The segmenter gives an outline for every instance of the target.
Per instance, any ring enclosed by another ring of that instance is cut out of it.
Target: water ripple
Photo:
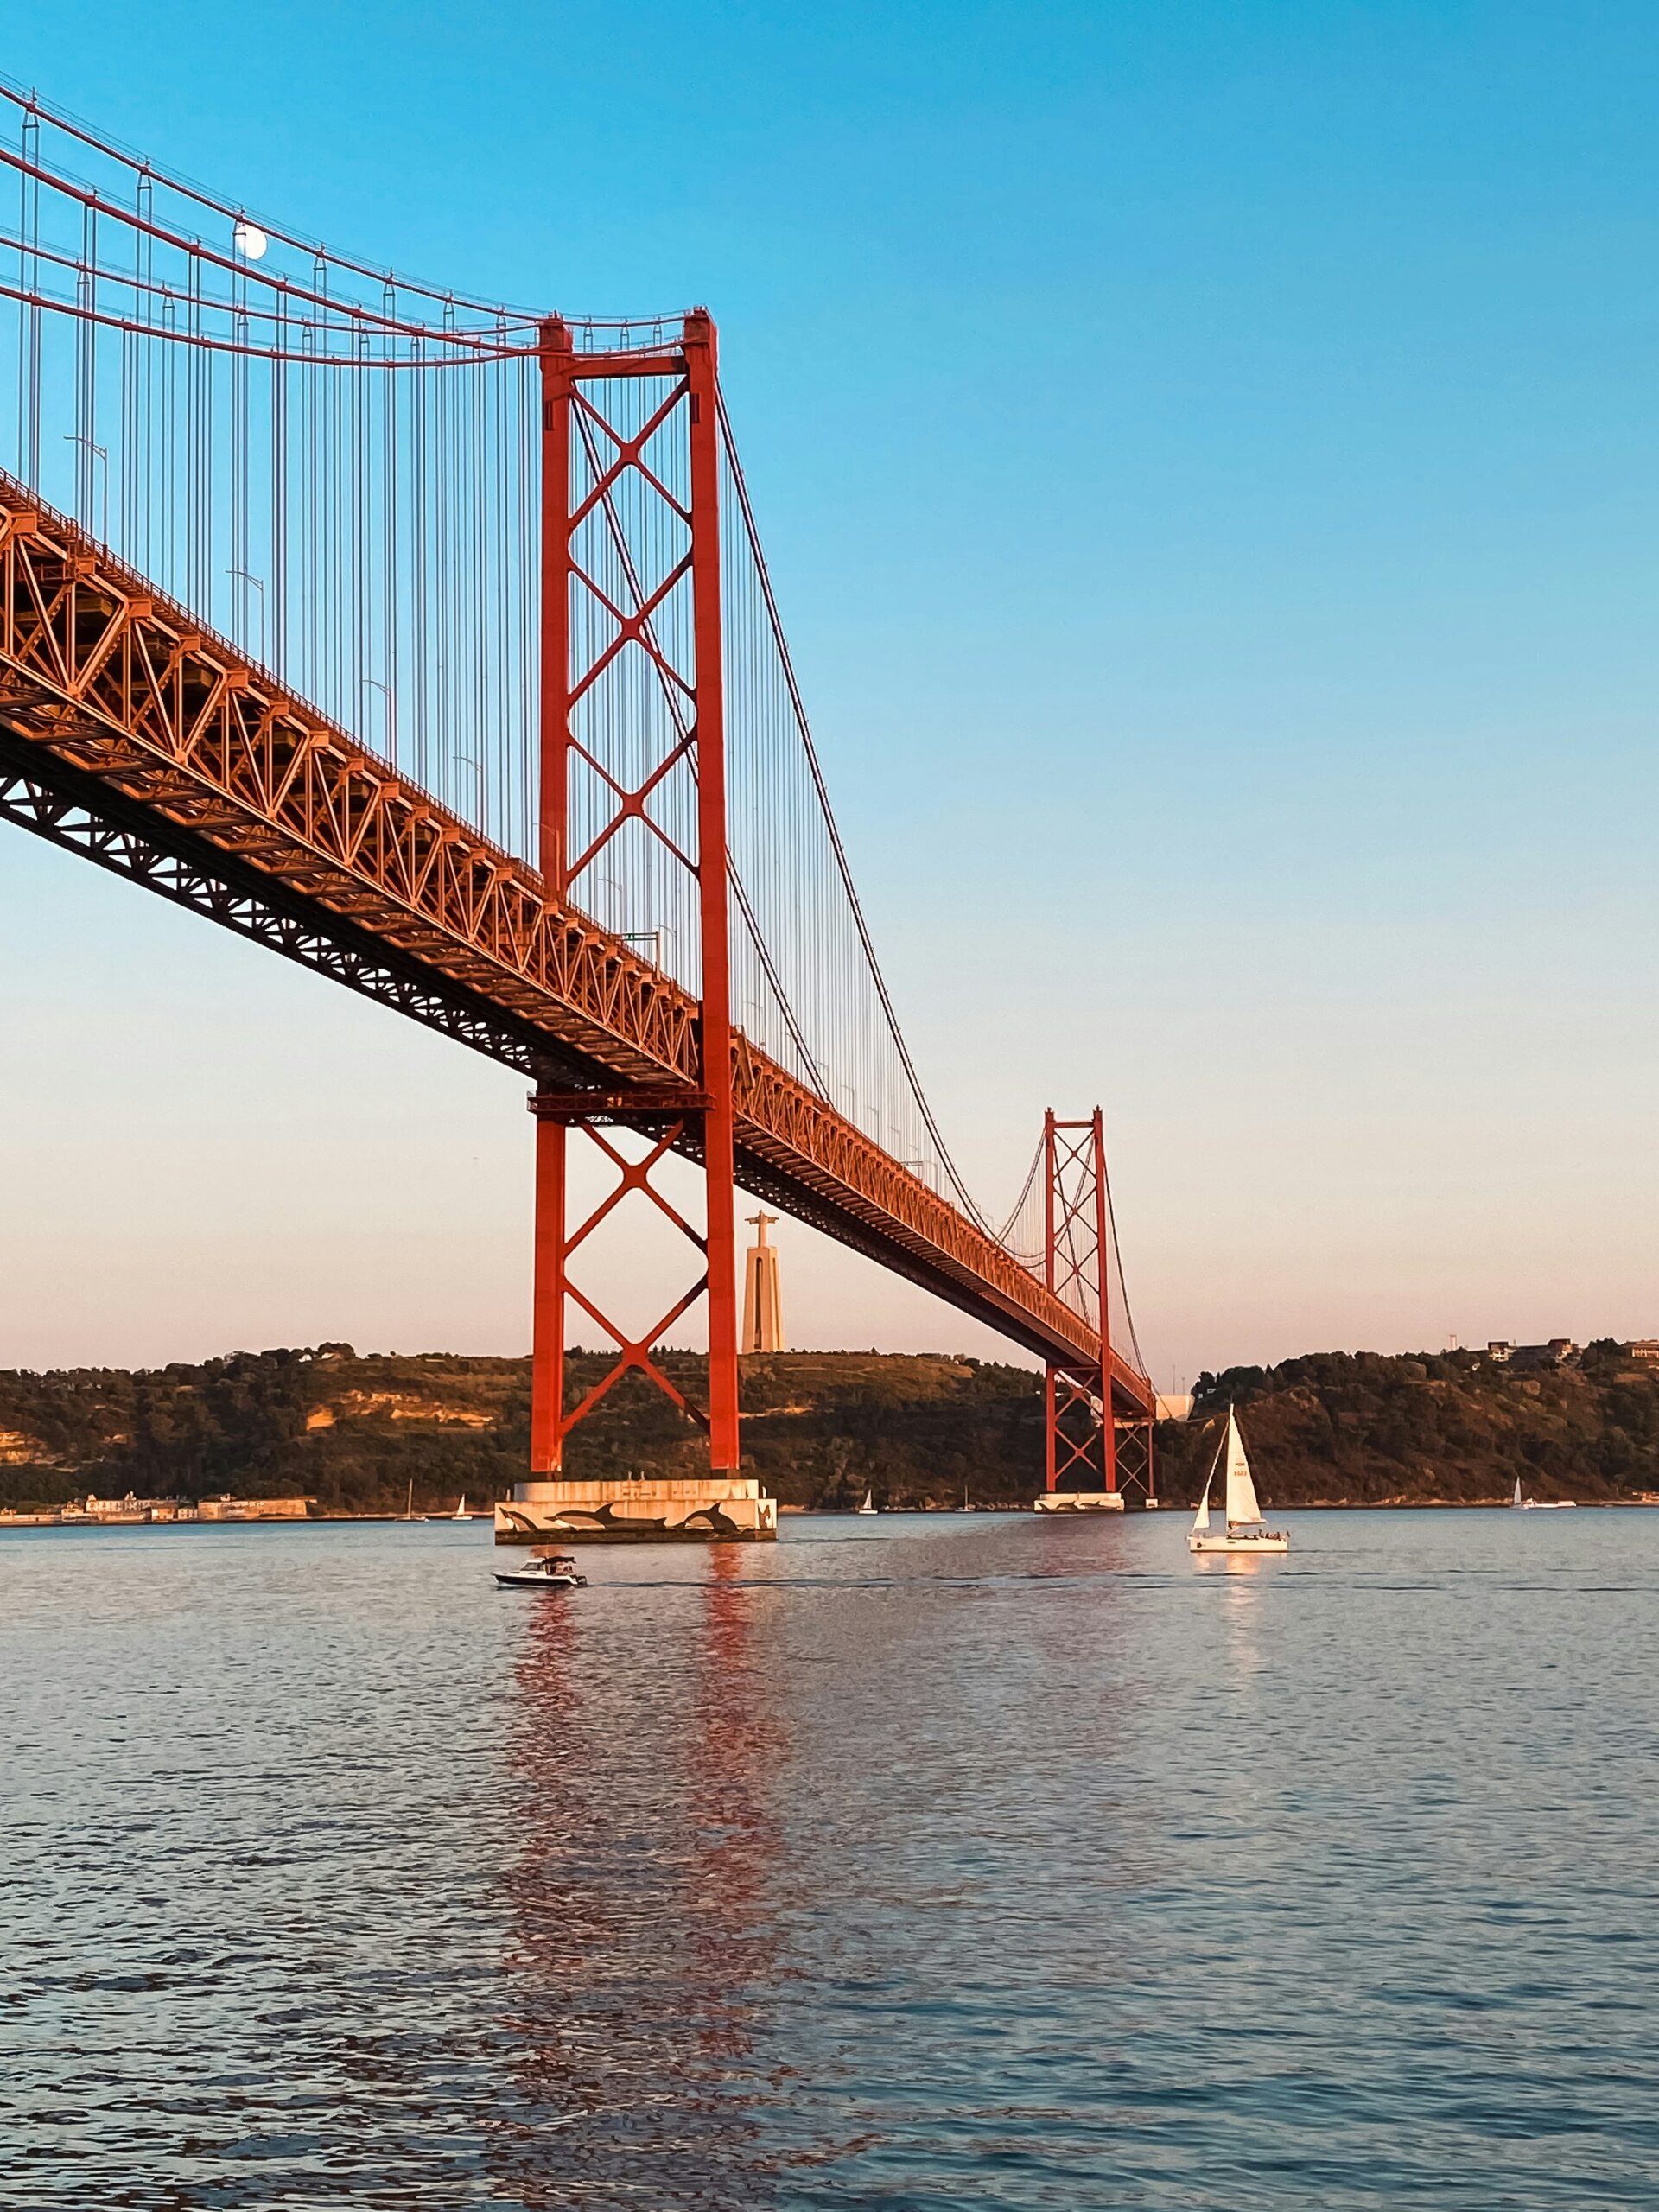
[[[456,1526],[20,1533],[0,1538],[0,1641],[8,1707],[0,2005],[0,2207],[236,2212],[236,2207],[887,2209],[893,2212],[1428,2207],[1442,2212],[1659,2205],[1659,2131],[1647,2059],[1659,2022],[1654,1695],[1659,1516],[1592,1512],[1552,1519],[1445,1512],[1297,1516],[1292,1559],[1243,1574],[1188,1561],[1173,1519],[1061,1526],[985,1516],[795,1524],[775,1549],[590,1554],[591,1587],[571,1600],[494,1591],[486,1531]]]

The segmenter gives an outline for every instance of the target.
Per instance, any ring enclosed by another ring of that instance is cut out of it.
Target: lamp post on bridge
[[[385,758],[395,769],[398,765],[396,695],[389,684],[378,678],[365,675],[361,680],[363,687],[375,690],[381,695],[385,705],[386,746]]]
[[[264,580],[241,567],[232,567],[226,572],[229,577],[257,592],[259,610],[259,661],[268,666],[266,646],[265,588]]]
[[[109,495],[109,450],[84,434],[65,434],[65,441],[84,450],[87,456],[86,465],[89,480],[92,463],[101,464],[103,468],[101,519],[99,535],[102,542],[107,546],[109,543],[108,516]],[[86,487],[86,505],[90,511],[92,495],[90,480]],[[92,523],[89,512],[79,518],[88,528]]]

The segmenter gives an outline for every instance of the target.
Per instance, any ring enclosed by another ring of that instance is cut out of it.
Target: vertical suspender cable
[[[351,610],[352,645],[347,696],[350,718],[346,726],[363,734],[364,742],[373,744],[369,734],[380,722],[383,741],[372,749],[386,753],[377,698],[368,685],[369,579],[366,572],[368,481],[366,446],[369,418],[367,380],[367,332],[357,322],[350,332],[352,365],[349,378],[352,466],[349,481],[350,569],[346,596]]]
[[[271,410],[270,447],[270,664],[278,676],[286,679],[288,670],[287,626],[288,623],[289,495],[287,441],[289,365],[285,358],[289,347],[285,295],[276,292],[273,314],[273,355],[270,383]]]
[[[430,640],[428,586],[429,569],[427,399],[429,381],[424,366],[423,340],[418,334],[411,342],[410,397],[410,645],[414,751],[416,779],[429,791],[435,789],[429,752],[429,694]]]
[[[20,413],[17,471],[23,480],[38,488],[41,480],[41,308],[32,302],[20,305],[19,356]],[[20,251],[21,289],[33,295],[40,289],[40,180],[28,171],[39,166],[39,118],[31,107],[24,110],[22,130],[22,155],[28,167],[20,171],[20,238],[29,248],[26,255]]]
[[[385,686],[387,719],[387,753],[394,768],[400,766],[398,743],[399,642],[397,430],[398,377],[389,366],[381,370],[382,399],[381,454],[383,534],[382,558],[383,632],[382,676]],[[383,307],[389,321],[396,311],[396,294],[389,278],[383,292]],[[389,329],[383,333],[383,352],[389,363],[394,353],[394,336]]]

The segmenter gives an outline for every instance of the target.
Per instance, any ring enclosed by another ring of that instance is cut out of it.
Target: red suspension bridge
[[[282,232],[0,86],[0,158],[16,188],[0,221],[0,437],[16,432],[0,483],[0,816],[523,1071],[537,1120],[531,1498],[560,1477],[565,1439],[631,1369],[651,1379],[706,1429],[713,1477],[740,1469],[734,1190],[737,1185],[984,1321],[1046,1364],[1049,1490],[1109,1492],[1149,1475],[1153,1396],[1123,1293],[1100,1120],[1048,1122],[1018,1203],[999,1222],[966,1189],[916,1074],[867,929],[791,665],[722,396],[709,315],[601,322],[519,312],[434,290]],[[689,1265],[643,1335],[631,1338],[583,1287],[588,1238],[623,1201],[655,1206],[686,1236]],[[701,1302],[709,1341],[707,1404],[688,1402],[655,1349]],[[610,1374],[577,1404],[564,1389],[565,1325],[573,1312],[616,1348]],[[614,1182],[597,1210],[576,1219],[566,1186],[572,1135],[599,1147]],[[657,1179],[671,1154],[697,1163],[706,1204],[689,1219]]]

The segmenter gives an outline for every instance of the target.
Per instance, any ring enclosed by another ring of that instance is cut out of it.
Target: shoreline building
[[[756,1241],[747,1255],[742,1329],[739,1350],[747,1352],[770,1352],[784,1351],[778,1249],[769,1243],[766,1230],[778,1218],[761,1211],[746,1219],[757,1230]]]
[[[1575,1363],[1580,1349],[1574,1340],[1564,1337],[1537,1344],[1522,1344],[1505,1340],[1489,1340],[1485,1354],[1491,1363],[1508,1366],[1518,1372],[1531,1372]]]

